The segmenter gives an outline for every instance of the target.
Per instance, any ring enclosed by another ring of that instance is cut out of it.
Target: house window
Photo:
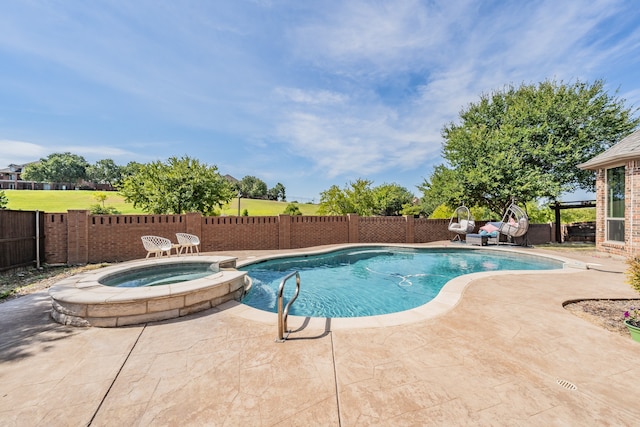
[[[607,240],[610,241],[624,242],[625,233],[624,228],[625,202],[625,166],[607,169],[606,173],[607,185],[607,197],[606,218]]]

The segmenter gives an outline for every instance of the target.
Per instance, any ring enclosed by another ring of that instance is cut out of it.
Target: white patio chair
[[[171,256],[171,250],[175,248],[178,255],[179,255],[178,249],[178,245],[173,244],[169,239],[157,236],[142,236],[141,239],[143,243],[144,247],[148,251],[146,258],[148,258],[152,253],[156,257],[162,257],[165,253],[169,256]]]
[[[183,249],[186,255],[188,250],[192,255],[194,247],[199,256],[199,249],[200,241],[198,237],[194,235],[185,233],[175,233],[178,241],[178,254],[182,254]]]

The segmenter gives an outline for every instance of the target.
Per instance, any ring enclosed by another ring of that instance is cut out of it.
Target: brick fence
[[[106,262],[117,262],[142,258],[146,256],[140,237],[144,235],[157,235],[176,241],[175,233],[182,232],[198,235],[201,241],[201,252],[233,250],[291,249],[331,244],[352,243],[425,243],[452,239],[456,235],[447,229],[449,221],[409,217],[361,217],[357,215],[337,216],[292,216],[286,215],[254,217],[205,217],[197,213],[177,215],[91,215],[85,210],[71,210],[66,213],[46,213],[44,222],[45,244],[45,261],[50,264],[80,264]],[[538,244],[553,241],[553,224],[531,224],[528,235],[529,244]]]

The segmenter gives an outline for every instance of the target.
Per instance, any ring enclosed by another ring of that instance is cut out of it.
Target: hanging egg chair
[[[457,233],[455,238],[452,240],[461,240],[460,235],[464,235],[473,231],[475,227],[475,223],[474,219],[469,210],[466,206],[463,205],[456,208],[451,218],[449,223],[448,230]]]
[[[525,211],[513,202],[507,209],[504,214],[499,230],[500,233],[512,237],[520,237],[525,235],[528,230],[529,224],[529,220]]]

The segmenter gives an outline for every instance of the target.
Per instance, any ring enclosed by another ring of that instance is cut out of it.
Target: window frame
[[[616,243],[625,243],[625,214],[626,208],[625,204],[626,198],[626,169],[625,165],[619,165],[605,169],[605,241]],[[616,193],[612,193],[612,184],[615,185],[617,184]],[[614,200],[615,195],[623,196]],[[617,181],[612,178],[619,178]],[[618,173],[614,172],[617,168]],[[611,228],[615,225],[615,229]]]

